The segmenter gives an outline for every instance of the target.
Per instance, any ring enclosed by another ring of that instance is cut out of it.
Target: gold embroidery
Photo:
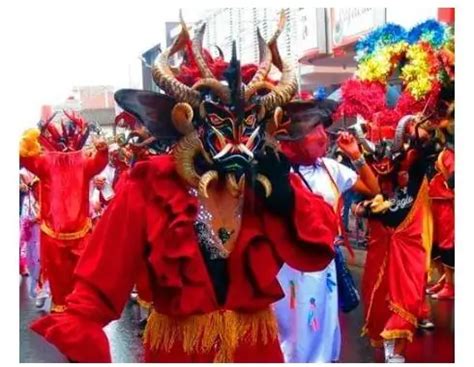
[[[53,304],[50,311],[52,313],[61,313],[66,311],[67,307],[64,305],[55,305]]]
[[[380,334],[382,338],[386,340],[397,339],[406,339],[410,342],[412,342],[413,336],[413,332],[409,330],[385,330]]]
[[[83,237],[91,230],[92,226],[92,222],[90,218],[88,218],[85,224],[79,231],[68,233],[62,233],[54,231],[54,230],[47,225],[45,221],[44,220],[41,224],[41,229],[44,233],[53,238],[61,240],[73,240],[78,239]]]
[[[391,301],[390,300],[389,308],[391,311],[395,313],[401,317],[405,320],[412,324],[416,327],[417,325],[417,320],[416,316],[415,316],[406,310],[401,306]]]

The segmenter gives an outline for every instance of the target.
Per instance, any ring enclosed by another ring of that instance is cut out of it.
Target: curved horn
[[[273,91],[269,93],[261,98],[261,103],[267,111],[272,111],[276,106],[284,105],[290,101],[295,94],[297,90],[297,80],[296,75],[292,67],[287,64],[288,63],[283,62],[283,66],[282,75],[280,81]]]
[[[203,151],[203,147],[196,131],[193,132],[180,139],[172,151],[176,162],[176,171],[185,181],[193,187],[197,187],[200,181],[200,177],[195,170],[194,165],[194,157],[198,154]]]
[[[185,103],[177,103],[173,108],[171,112],[171,118],[174,125],[178,131],[184,135],[191,133],[195,129],[192,123],[194,112],[192,108],[189,104]]]
[[[168,58],[178,51],[183,49],[189,40],[189,32],[184,22],[181,17],[182,31],[175,41],[172,46],[160,54],[156,60],[152,68],[152,75],[156,84],[168,94],[174,97],[179,102],[186,102],[194,107],[198,107],[201,99],[200,93],[177,80],[168,63]]]
[[[235,174],[233,173],[227,173],[226,176],[226,187],[233,197],[237,197],[240,195],[240,191],[239,186],[236,180]]]
[[[259,50],[260,58],[260,62],[259,67],[252,79],[247,86],[248,89],[252,89],[257,83],[264,81],[270,70],[272,61],[272,55],[270,49],[265,41],[262,36],[258,27],[257,30],[257,34]]]
[[[202,79],[197,82],[193,85],[192,89],[197,91],[208,88],[212,90],[221,100],[223,102],[227,104],[230,103],[231,96],[230,95],[230,90],[225,85],[220,83],[217,79],[209,78],[205,78],[207,79]]]
[[[280,81],[273,91],[262,97],[261,102],[267,111],[273,110],[276,106],[283,105],[290,101],[296,92],[297,90],[297,78],[294,69],[287,63],[282,60],[277,45],[277,39],[282,32],[287,19],[283,9],[280,14],[280,17],[277,29],[268,44],[272,55],[272,62],[282,73]]]
[[[261,174],[257,174],[256,179],[256,181],[260,182],[264,188],[265,192],[265,196],[268,197],[271,195],[272,191],[272,187],[271,183],[267,177]]]
[[[223,59],[224,59],[224,54],[222,50],[219,46],[215,45],[214,46],[217,50],[220,58]]]
[[[404,136],[407,124],[413,119],[416,117],[413,115],[406,115],[401,118],[398,123],[395,132],[394,142],[393,147],[393,151],[398,151],[402,148],[404,139]]]
[[[207,188],[210,182],[214,180],[218,179],[218,172],[214,170],[211,170],[207,172],[200,178],[198,189],[200,195],[206,198],[210,197],[208,195]]]
[[[203,38],[205,30],[206,25],[204,22],[200,28],[196,30],[195,35],[192,41],[192,49],[196,63],[201,74],[203,78],[215,79],[215,78],[212,72],[209,68],[202,54],[202,48]]]
[[[280,13],[280,16],[278,24],[277,23],[277,28],[274,33],[270,39],[268,43],[268,46],[271,51],[273,64],[281,71],[283,68],[283,63],[279,54],[277,46],[277,40],[278,38],[281,34],[282,33],[286,23],[286,18],[285,11],[283,8]]]
[[[365,121],[360,115],[357,115],[357,123],[349,127],[349,131],[350,129],[354,134],[357,140],[364,148],[367,152],[372,154],[375,153],[375,148],[374,144],[367,139],[364,135],[364,133],[361,126],[362,122],[366,122]]]
[[[250,87],[247,87],[244,93],[245,100],[248,101],[253,95],[259,91],[259,90],[264,89],[272,91],[275,89],[275,86],[269,82],[265,81],[261,81],[259,82],[254,84]]]

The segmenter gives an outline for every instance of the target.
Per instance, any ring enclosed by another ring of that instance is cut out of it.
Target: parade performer
[[[115,174],[115,168],[111,164],[107,164],[104,170],[94,177],[91,182],[90,198],[91,210],[91,218],[94,224],[100,218],[103,213],[105,209],[112,199],[114,195],[113,185]]]
[[[25,265],[28,271],[30,277],[29,288],[29,293],[30,297],[35,298],[36,307],[41,308],[44,304],[49,295],[47,285],[44,281],[44,277],[41,272],[40,261],[40,250],[39,195],[39,179],[23,167],[20,171],[20,176],[21,184],[25,193],[22,208],[20,227],[21,231],[20,235],[21,247],[23,250],[25,258]]]
[[[430,182],[429,193],[432,203],[432,207],[434,223],[434,245],[433,251],[434,255],[433,260],[441,262],[443,269],[442,276],[436,284],[427,290],[433,299],[454,299],[454,293],[454,217],[454,137],[454,105],[452,103],[448,118],[443,120],[439,127],[443,132],[443,138],[445,141],[444,148],[438,156],[435,166],[437,172]]]
[[[396,25],[388,24],[361,39],[355,47],[359,63],[355,78],[344,83],[342,87],[342,103],[336,115],[345,117],[360,115],[367,120],[367,136],[358,136],[367,154],[367,159],[377,173],[382,194],[369,201],[362,201],[355,209],[357,214],[369,217],[369,244],[362,285],[362,293],[365,309],[365,324],[362,333],[369,336],[374,346],[384,346],[386,362],[403,362],[406,342],[412,340],[422,306],[425,283],[427,278],[432,239],[432,226],[428,195],[428,183],[425,176],[428,158],[434,150],[430,118],[434,117],[444,83],[439,55],[441,49],[453,40],[451,31],[446,25],[430,20],[415,27],[408,32]],[[401,82],[402,92],[394,106],[388,106],[386,95],[389,80],[396,75]]]
[[[364,162],[356,140],[349,133],[342,133],[337,140],[338,147],[354,162],[357,172],[352,170],[332,159],[325,158],[328,146],[328,138],[325,130],[332,122],[331,116],[337,105],[333,100],[292,102],[283,108],[289,121],[282,122],[281,125],[288,125],[290,130],[284,134],[281,127],[276,139],[281,140],[281,150],[289,159],[294,171],[301,177],[308,187],[308,190],[323,197],[325,201],[333,207],[335,213],[340,214],[342,201],[341,196],[346,190],[353,189],[371,198],[380,192],[376,178],[368,165]],[[286,362],[299,363],[333,362],[339,359],[341,340],[339,319],[338,287],[335,261],[334,260],[323,270],[318,272],[304,273],[285,264],[277,277],[285,292],[286,296],[275,305],[275,309],[279,325],[280,338]],[[333,238],[335,243],[340,237]]]
[[[110,362],[108,341],[102,329],[110,321],[119,318],[142,263],[145,260],[153,295],[153,310],[144,333],[145,359],[150,362],[283,362],[277,334],[277,324],[270,306],[284,295],[277,281],[277,273],[284,262],[304,272],[324,269],[334,257],[333,239],[336,231],[336,218],[330,206],[319,197],[308,192],[299,178],[289,172],[289,165],[282,155],[276,154],[265,134],[267,118],[272,118],[275,108],[288,103],[296,91],[296,76],[293,68],[280,58],[275,41],[284,23],[283,17],[276,35],[267,44],[258,33],[262,59],[258,69],[248,84],[242,83],[240,66],[234,42],[232,60],[219,70],[204,60],[202,45],[204,26],[197,28],[192,42],[184,22],[176,42],[158,57],[152,71],[156,83],[166,94],[132,90],[119,90],[115,97],[120,106],[140,118],[155,137],[178,139],[171,155],[161,155],[136,163],[99,222],[77,267],[75,289],[68,299],[66,312],[44,317],[31,326],[72,360],[82,362]],[[189,71],[169,68],[168,57],[183,49],[196,68],[187,84],[179,80]],[[276,86],[264,80],[273,64],[283,72]]]
[[[40,129],[30,129],[25,132],[20,142],[20,164],[36,175],[40,180],[40,192],[41,266],[46,278],[49,282],[52,296],[52,305],[51,312],[64,312],[66,302],[65,298],[73,290],[73,272],[79,257],[84,247],[85,239],[91,228],[91,220],[89,214],[89,183],[93,176],[99,173],[107,165],[108,156],[106,143],[100,139],[96,141],[95,146],[97,153],[92,157],[87,157],[82,149],[87,138],[89,129],[87,124],[78,114],[65,114],[68,120],[57,126],[53,121],[53,116],[40,125]]]
[[[435,162],[436,173],[430,183],[429,193],[431,198],[434,222],[433,262],[442,275],[438,282],[426,291],[436,299],[454,299],[454,172],[454,58],[454,44],[448,45],[440,51],[440,59],[444,68],[445,76],[448,86],[442,89],[439,111],[440,118],[436,128],[436,137],[443,149]]]

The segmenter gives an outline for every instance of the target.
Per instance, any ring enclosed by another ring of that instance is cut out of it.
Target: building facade
[[[300,90],[313,90],[321,86],[333,89],[343,81],[351,77],[356,69],[353,47],[357,40],[375,28],[388,22],[393,22],[409,28],[425,20],[432,18],[454,24],[454,8],[414,8],[408,9],[398,7],[396,8],[289,8],[283,9],[288,19],[285,28],[278,40],[279,49],[282,56],[297,66]],[[281,9],[269,8],[216,8],[207,10],[202,18],[195,23],[196,27],[206,22],[206,30],[204,38],[204,46],[216,57],[221,51],[227,60],[230,59],[233,39],[237,42],[237,51],[242,63],[259,63],[259,53],[256,29],[259,28],[264,39],[268,40],[276,29]],[[181,28],[179,22],[167,25],[167,48],[179,33]],[[278,73],[273,67],[271,76],[277,77]],[[170,62],[179,63],[179,55]],[[194,25],[188,23],[191,33]]]

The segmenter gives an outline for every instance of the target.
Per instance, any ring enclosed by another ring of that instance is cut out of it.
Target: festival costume
[[[298,177],[290,173],[284,157],[273,153],[270,147],[265,147],[265,117],[272,117],[275,108],[288,102],[296,90],[296,81],[292,68],[282,61],[276,48],[276,35],[267,45],[259,35],[263,58],[258,70],[246,85],[241,84],[241,70],[234,45],[233,58],[219,71],[202,48],[203,27],[198,29],[192,42],[184,22],[183,28],[174,45],[160,55],[153,69],[154,80],[167,94],[130,90],[118,91],[115,97],[120,106],[138,117],[155,137],[178,140],[171,155],[156,156],[136,163],[128,176],[122,178],[117,193],[98,224],[76,270],[77,281],[64,313],[48,316],[33,323],[32,327],[72,360],[80,362],[110,362],[110,354],[107,339],[102,329],[109,321],[119,318],[139,270],[146,264],[154,307],[144,334],[146,362],[283,362],[277,335],[277,323],[269,306],[284,295],[276,277],[283,262],[303,271],[320,270],[327,266],[334,256],[333,239],[336,231],[335,216],[323,199],[308,192]],[[182,82],[183,74],[174,74],[168,67],[168,57],[182,48],[187,48],[187,71],[194,70],[203,77],[192,87]],[[271,86],[264,81],[272,62],[283,71],[280,83]],[[226,76],[229,86],[218,82]],[[284,23],[282,18],[277,36]]]
[[[112,165],[108,164],[98,175],[94,177],[91,183],[90,194],[90,204],[91,218],[94,224],[96,223],[113,197],[114,193],[113,185],[115,176],[115,169]]]
[[[22,204],[20,227],[20,250],[24,257],[24,265],[28,271],[30,278],[30,287],[29,291],[30,297],[36,297],[36,293],[37,289],[41,288],[40,273],[40,263],[39,252],[40,248],[39,237],[39,224],[37,220],[39,212],[38,198],[39,194],[38,188],[39,182],[37,178],[30,172],[23,168],[20,171],[21,180],[26,186],[28,191],[25,194]]]
[[[63,135],[68,137],[62,151],[46,150],[56,142],[60,150],[60,143],[45,132],[53,129],[59,135],[57,129],[52,125],[52,119],[42,126],[42,132],[33,129],[25,133],[22,139],[20,150],[20,164],[36,175],[40,180],[40,216],[41,266],[46,278],[49,282],[52,296],[52,311],[57,312],[63,311],[65,307],[65,298],[73,290],[73,272],[91,228],[91,220],[89,212],[89,183],[93,176],[99,173],[107,163],[108,157],[107,148],[100,150],[92,157],[86,157],[81,145],[72,143],[79,141],[80,133],[73,133],[71,124],[86,124],[83,120],[75,116],[70,116],[71,121],[68,126],[63,124]],[[41,151],[40,140],[45,151]],[[71,145],[66,148],[66,143]]]
[[[303,273],[285,264],[277,277],[285,292],[286,296],[274,306],[279,324],[280,338],[286,362],[295,362],[312,363],[337,361],[339,357],[341,344],[341,334],[339,320],[339,311],[336,269],[334,259],[325,269],[319,272]],[[357,180],[357,173],[331,159],[323,158],[311,166],[299,166],[299,171],[311,187],[312,192],[323,197],[328,204],[336,209],[340,194],[351,188]]]
[[[454,250],[454,189],[449,187],[447,182],[454,172],[454,151],[446,147],[439,155],[436,166],[439,171],[430,182],[429,193],[432,205],[434,224],[434,242],[441,251],[441,256],[444,265],[454,267],[454,256],[447,253],[450,250]]]
[[[386,361],[401,361],[405,359],[395,351],[393,342],[402,339],[411,341],[421,310],[431,248],[432,219],[428,199],[428,183],[425,177],[427,156],[434,150],[431,137],[426,144],[420,137],[420,129],[432,131],[431,123],[435,119],[441,92],[449,82],[444,73],[441,55],[446,48],[452,47],[453,39],[451,31],[448,27],[435,21],[427,21],[407,32],[401,27],[391,24],[381,27],[359,41],[356,47],[359,64],[355,79],[345,82],[342,87],[342,103],[335,115],[341,117],[356,117],[360,120],[366,120],[366,135],[359,124],[354,125],[354,130],[367,154],[367,159],[379,176],[379,182],[383,195],[371,201],[365,210],[369,217],[369,244],[362,285],[362,293],[365,309],[365,324],[362,333],[369,336],[374,346],[386,345]],[[387,104],[386,94],[388,81],[394,72],[402,82],[402,91],[394,106]],[[406,62],[399,67],[395,62],[405,57]],[[414,132],[407,134],[411,128]]]

